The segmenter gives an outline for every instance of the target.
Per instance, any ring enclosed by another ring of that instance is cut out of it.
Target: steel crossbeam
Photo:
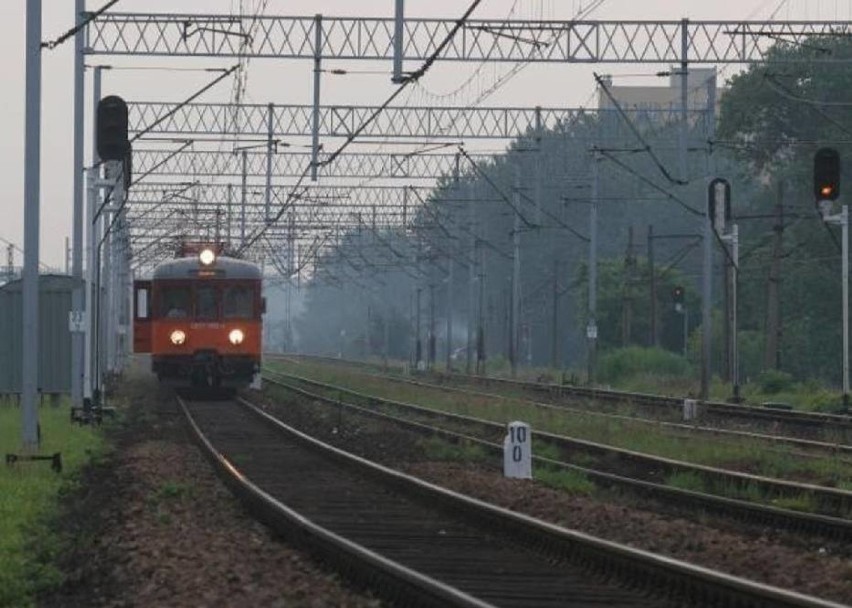
[[[354,178],[365,179],[388,178],[417,179],[437,179],[451,174],[456,164],[457,155],[450,153],[413,154],[409,153],[371,153],[352,153],[340,155],[334,162],[320,167],[320,176],[327,178]],[[138,149],[134,150],[134,169],[138,175],[150,174],[159,177],[179,177],[184,179],[196,177],[238,178],[242,176],[242,161],[240,152],[201,150],[189,150],[178,153],[165,149]],[[279,152],[273,156],[272,178],[297,178],[301,176],[311,159],[311,152]],[[265,177],[267,155],[265,151],[246,151],[246,173],[249,180]],[[493,159],[493,154],[469,154],[478,164]],[[327,158],[328,154],[321,154],[319,158],[321,163]]]
[[[771,46],[778,41],[799,45],[814,36],[848,35],[852,29],[852,22],[824,21],[619,21],[585,20],[574,21],[470,20],[450,42],[440,57],[442,61],[550,62],[671,64],[679,61],[694,64],[746,63],[762,62]],[[112,13],[101,16],[87,26],[87,54],[213,57],[241,57],[391,60],[394,52],[394,19],[385,18],[345,18],[324,16],[319,23],[314,17],[286,16],[248,17],[186,14],[141,14]],[[403,60],[422,61],[431,56],[457,22],[453,19],[406,19],[404,25]],[[806,58],[810,62],[846,62],[850,59],[824,54]],[[317,22],[323,30],[317,37]]]
[[[274,185],[271,191],[273,209],[278,209],[282,204],[300,201],[312,203],[316,205],[329,205],[335,202],[351,206],[366,206],[375,205],[381,207],[391,206],[401,208],[407,203],[413,207],[419,200],[417,195],[425,199],[433,189],[432,187],[414,186],[300,186],[297,190],[294,186]],[[230,202],[236,207],[240,199],[241,188],[238,184],[208,183],[187,184],[175,183],[150,183],[146,182],[135,187],[129,192],[128,207],[132,208],[140,205],[173,202],[183,205],[207,203],[224,207]],[[263,188],[253,187],[247,191],[248,199],[254,204],[260,204],[265,193]],[[412,194],[406,199],[406,191]]]
[[[585,108],[457,107],[391,107],[384,110],[359,134],[359,139],[376,138],[418,138],[513,139],[538,129],[555,129],[604,112],[616,115],[614,110],[592,110]],[[269,134],[269,105],[199,103],[182,105],[158,102],[135,102],[128,104],[130,130],[134,133],[145,131],[148,136],[220,137],[225,136],[267,138]],[[377,111],[377,106],[320,106],[319,133],[320,137],[349,137]],[[272,109],[272,136],[277,139],[285,137],[310,137],[313,132],[313,107],[308,105],[274,105]],[[669,108],[625,110],[639,128],[656,128],[681,121],[684,117],[677,105]],[[690,110],[690,120],[702,120],[706,109]]]

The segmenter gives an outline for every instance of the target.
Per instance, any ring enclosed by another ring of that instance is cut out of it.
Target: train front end
[[[249,262],[217,254],[212,248],[203,248],[197,256],[180,258],[163,263],[156,268],[150,281],[137,281],[134,285],[134,353],[151,353],[152,370],[164,384],[181,387],[244,388],[260,373],[264,303],[262,296],[262,277],[259,267]]]

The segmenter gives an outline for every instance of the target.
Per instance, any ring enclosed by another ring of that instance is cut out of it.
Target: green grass
[[[59,549],[59,540],[50,529],[49,522],[56,514],[62,496],[68,494],[78,484],[77,473],[93,457],[104,453],[107,446],[96,428],[71,426],[68,405],[57,408],[46,406],[40,408],[39,415],[43,441],[39,454],[50,454],[59,451],[62,455],[63,471],[60,475],[51,470],[49,462],[20,463],[13,466],[0,465],[0,567],[0,606],[19,607],[34,606],[36,594],[61,582],[61,573],[51,564]],[[6,404],[0,406],[0,455],[21,452],[20,409]]]
[[[597,487],[582,473],[570,470],[558,469],[548,466],[536,466],[534,470],[534,476],[535,480],[551,487],[570,494],[588,496],[593,494]]]
[[[685,490],[702,493],[707,491],[705,487],[704,478],[696,473],[692,472],[680,472],[669,475],[666,479],[666,485]]]
[[[432,459],[443,461],[474,462],[485,462],[488,458],[488,454],[483,446],[467,442],[459,444],[453,443],[436,436],[431,436],[419,441],[418,445],[422,448],[425,455]]]

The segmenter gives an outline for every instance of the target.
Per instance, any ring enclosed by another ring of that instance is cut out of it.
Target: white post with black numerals
[[[531,433],[529,424],[518,421],[514,421],[508,424],[507,433],[504,439],[504,477],[511,478],[532,479],[532,472],[531,461],[532,457],[531,440]]]

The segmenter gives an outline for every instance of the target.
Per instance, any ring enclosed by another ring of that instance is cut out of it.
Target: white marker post
[[[530,426],[526,423],[515,421],[508,424],[508,432],[504,439],[504,477],[511,478],[532,479],[531,459],[532,455]]]
[[[692,421],[698,417],[698,404],[697,400],[693,399],[684,399],[683,404],[683,421]]]

